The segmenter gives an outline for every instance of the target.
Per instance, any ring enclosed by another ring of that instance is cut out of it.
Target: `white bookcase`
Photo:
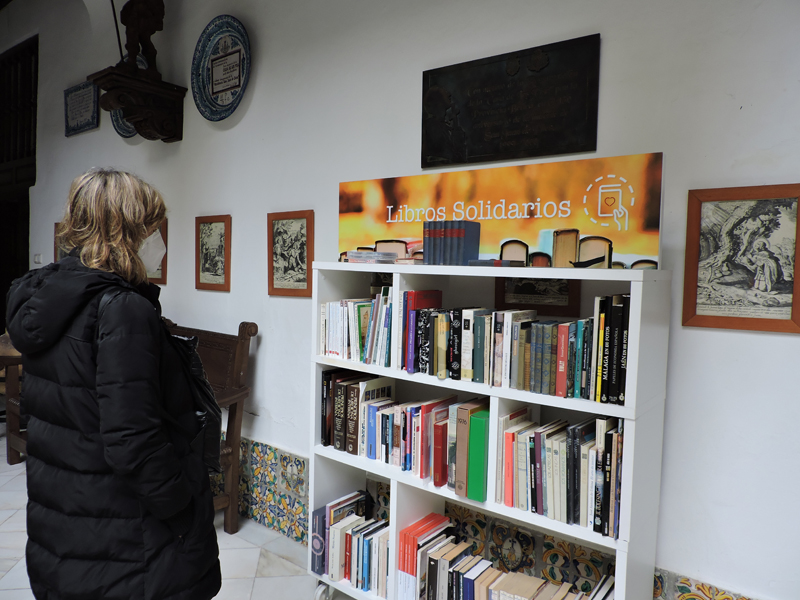
[[[652,596],[660,491],[663,429],[669,325],[671,272],[655,270],[522,268],[359,264],[314,262],[313,271],[312,342],[309,529],[313,510],[347,493],[364,487],[366,475],[391,482],[391,539],[388,600],[396,598],[397,532],[432,511],[444,512],[445,501],[450,500],[616,556],[616,599],[638,600]],[[462,381],[455,381],[417,373],[410,375],[399,368],[397,346],[403,321],[397,313],[404,290],[442,289],[444,308],[472,305],[494,308],[494,277],[514,277],[581,280],[581,317],[592,316],[594,296],[621,293],[630,293],[629,348],[625,406],[610,405],[579,399],[568,399]],[[481,504],[456,495],[446,487],[436,487],[399,468],[320,445],[320,400],[321,372],[334,366],[395,378],[400,401],[440,397],[444,389],[458,392],[464,398],[480,395],[490,396],[489,468],[487,501]],[[539,423],[563,417],[575,422],[593,414],[625,418],[619,538],[605,537],[586,528],[565,524],[539,515],[495,503],[495,475],[498,416],[524,404],[533,405]],[[368,295],[371,276],[373,272],[393,273],[392,367],[386,368],[319,356],[319,319],[321,303]],[[356,590],[348,584],[317,578],[352,598],[375,599],[375,595]]]

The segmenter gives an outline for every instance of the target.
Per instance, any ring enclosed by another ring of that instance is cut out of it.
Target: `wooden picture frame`
[[[196,217],[195,253],[196,271],[195,285],[196,289],[230,292],[231,275],[230,268],[231,244],[231,215],[226,215]]]
[[[578,318],[580,314],[580,299],[581,281],[540,277],[526,277],[512,278],[496,277],[495,282],[495,304],[496,310],[522,310],[535,309],[538,316],[550,316],[573,317]]]
[[[311,265],[314,259],[314,211],[310,210],[268,213],[268,259],[267,263],[268,273],[268,295],[303,297],[312,297],[312,286]]]
[[[168,219],[165,218],[159,229],[164,243],[167,248],[167,251],[161,261],[159,269],[153,272],[147,272],[148,280],[150,282],[156,284],[166,285],[167,281],[167,268],[168,246]]]
[[[792,301],[799,296],[800,285],[794,275],[794,266],[800,258],[797,216],[800,184],[689,190],[684,279],[683,326],[800,333],[800,303]]]

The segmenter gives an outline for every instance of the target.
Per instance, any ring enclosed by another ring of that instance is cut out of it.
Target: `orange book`
[[[517,432],[532,426],[532,421],[526,420],[509,428],[504,433],[503,470],[504,502],[505,506],[514,507],[514,501],[515,497],[514,490],[514,480],[516,472],[515,449]]]

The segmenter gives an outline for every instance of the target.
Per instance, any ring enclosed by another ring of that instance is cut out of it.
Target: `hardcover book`
[[[468,455],[468,467],[466,496],[470,499],[480,502],[485,502],[487,487],[489,427],[489,409],[482,409],[470,415]]]

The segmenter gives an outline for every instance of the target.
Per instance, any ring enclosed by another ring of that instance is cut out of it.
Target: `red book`
[[[569,323],[560,323],[558,326],[557,343],[557,360],[556,383],[555,396],[566,397],[567,383],[568,356],[569,350],[568,342],[569,332]]]
[[[458,395],[454,395],[423,402],[420,409],[420,431],[418,437],[418,449],[419,477],[425,479],[431,476],[430,467],[430,450],[432,419],[432,415],[433,411],[439,408],[450,405],[458,401]]]
[[[349,530],[345,535],[345,562],[344,579],[349,580],[351,573],[351,556],[352,536]]]
[[[433,482],[436,487],[441,487],[447,484],[447,452],[448,420],[443,420],[434,424],[434,452],[433,459],[434,463]]]

